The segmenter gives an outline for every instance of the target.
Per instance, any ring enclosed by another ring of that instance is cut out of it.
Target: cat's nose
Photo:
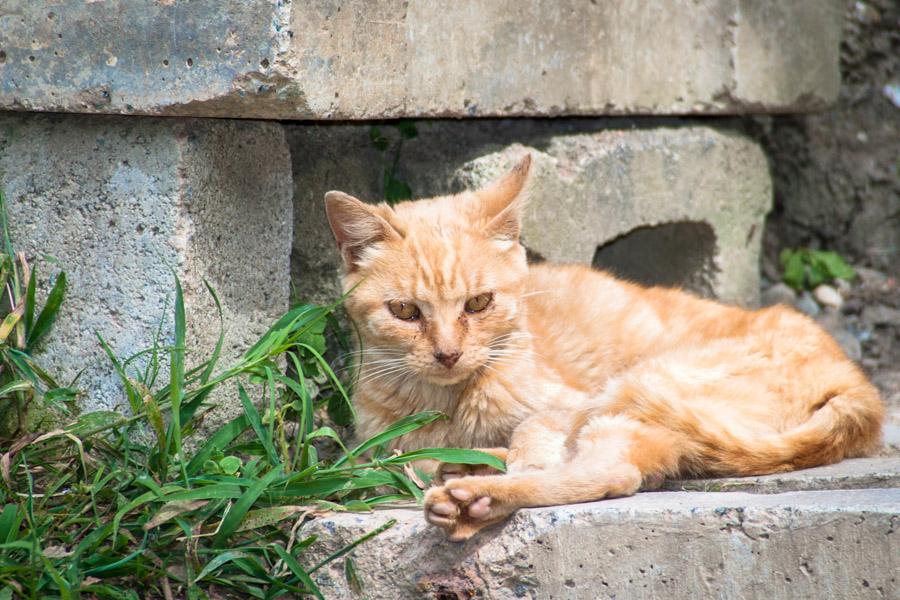
[[[455,351],[447,353],[440,351],[435,351],[433,355],[434,355],[435,359],[449,369],[453,367],[457,362],[461,355],[461,351]]]

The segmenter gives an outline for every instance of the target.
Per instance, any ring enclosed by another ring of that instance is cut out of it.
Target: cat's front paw
[[[487,493],[473,489],[467,484],[486,479],[480,476],[450,481],[447,485],[429,489],[426,493],[424,501],[426,521],[444,529],[451,541],[465,541],[481,529],[506,517],[512,511],[506,510]]]

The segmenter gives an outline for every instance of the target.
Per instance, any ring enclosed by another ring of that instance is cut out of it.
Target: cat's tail
[[[648,420],[684,435],[684,446],[681,450],[681,469],[700,475],[748,475],[781,472],[834,463],[847,458],[868,455],[880,445],[884,408],[877,390],[860,376],[860,381],[839,391],[827,393],[810,406],[808,419],[794,427],[781,431],[730,421],[717,412],[701,410],[663,397],[643,397],[632,403],[633,416],[643,420]]]

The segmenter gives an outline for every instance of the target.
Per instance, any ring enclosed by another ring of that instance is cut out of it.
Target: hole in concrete
[[[592,265],[628,280],[645,285],[677,286],[710,298],[713,294],[713,281],[717,270],[714,261],[716,246],[715,234],[709,224],[698,222],[677,222],[658,226],[637,228],[598,248],[594,256]]]
[[[192,58],[188,58],[186,61],[186,64],[188,68],[192,67],[194,63]]]
[[[162,62],[163,66],[167,67],[169,66],[169,62],[168,59],[164,59]]]
[[[264,69],[265,69],[269,68],[270,64],[267,58],[263,58],[260,62],[260,66]]]

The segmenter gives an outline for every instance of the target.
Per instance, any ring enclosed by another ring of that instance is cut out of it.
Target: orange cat
[[[486,447],[507,462],[507,474],[484,474],[484,470],[443,464],[425,500],[427,521],[446,529],[453,540],[461,540],[521,507],[579,502],[633,494],[641,487],[657,486],[665,477],[765,474],[825,464],[871,452],[879,444],[883,407],[877,391],[827,334],[808,318],[783,306],[750,311],[700,299],[678,290],[640,287],[581,266],[528,265],[519,241],[520,215],[531,156],[527,156],[508,175],[484,190],[396,205],[368,205],[337,191],[326,194],[326,210],[346,266],[345,289],[356,288],[345,303],[361,334],[364,355],[355,396],[361,436],[370,436],[401,417],[431,408],[449,416],[396,442],[405,449],[432,446]]]

